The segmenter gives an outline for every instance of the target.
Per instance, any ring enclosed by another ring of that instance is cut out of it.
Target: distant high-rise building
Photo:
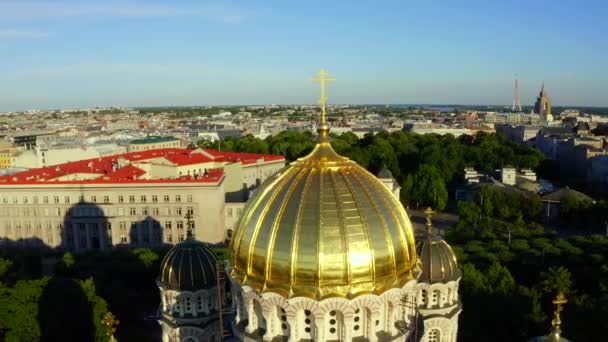
[[[551,103],[549,98],[544,88],[544,82],[541,89],[541,90],[535,104],[534,112],[539,114],[541,123],[545,123],[553,121]]]

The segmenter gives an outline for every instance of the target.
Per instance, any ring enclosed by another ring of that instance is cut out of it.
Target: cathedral
[[[537,114],[539,114],[540,122],[544,124],[548,123],[553,121],[552,110],[551,103],[547,93],[545,90],[544,83],[543,83],[538,97],[535,104],[534,111]]]
[[[453,251],[445,241],[433,233],[431,209],[427,210],[427,233],[416,243],[413,226],[398,197],[398,188],[390,186],[387,173],[377,178],[355,162],[336,153],[331,146],[326,111],[326,82],[334,80],[323,69],[315,80],[321,83],[321,115],[318,127],[318,143],[310,154],[291,163],[260,186],[246,205],[231,241],[229,265],[221,265],[206,244],[196,241],[192,235],[172,248],[162,262],[158,284],[161,293],[160,320],[163,342],[252,341],[402,341],[456,342],[459,316],[462,309],[458,291],[461,274]]]

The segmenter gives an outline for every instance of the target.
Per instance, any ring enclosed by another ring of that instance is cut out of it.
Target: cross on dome
[[[337,79],[327,76],[329,75],[326,69],[322,68],[318,74],[319,77],[315,78],[311,78],[312,81],[319,82],[321,86],[321,95],[319,101],[320,106],[321,104],[321,114],[320,123],[318,131],[321,138],[326,137],[329,131],[329,128],[327,124],[326,111],[326,106],[328,98],[326,95],[326,82],[330,81],[334,81]]]

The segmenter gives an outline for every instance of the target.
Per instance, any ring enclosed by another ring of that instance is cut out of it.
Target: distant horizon
[[[116,105],[158,106],[169,103],[181,106],[218,103],[315,103],[319,88],[309,80],[322,67],[338,80],[328,88],[329,101],[335,103],[387,103],[481,104],[512,103],[516,74],[518,78],[521,103],[533,104],[543,81],[554,106],[608,107],[608,69],[604,58],[608,55],[606,9],[604,2],[597,0],[559,1],[542,0],[532,1],[521,0],[503,1],[463,0],[453,4],[381,0],[376,2],[324,1],[289,2],[272,0],[262,2],[210,0],[141,1],[137,0],[2,0],[0,4],[0,76],[0,111],[21,111],[33,108],[75,108]]]
[[[319,106],[318,104],[310,103],[293,103],[289,104],[271,103],[262,103],[260,104],[209,104],[187,105],[156,105],[152,106],[140,105],[133,106],[119,105],[79,107],[53,108],[36,108],[8,111],[0,110],[0,113],[23,113],[35,111],[45,112],[46,111],[71,111],[118,108],[135,109],[172,108],[202,108],[206,107],[215,108],[265,106],[279,106],[283,107],[296,106]],[[400,107],[456,107],[460,108],[465,107],[485,107],[501,109],[508,109],[513,105],[485,104],[453,104],[431,103],[329,103],[328,107],[339,106],[377,106]],[[608,109],[608,106],[582,106],[560,105],[553,105],[553,108],[575,109]],[[522,105],[522,108],[533,108],[535,105]]]

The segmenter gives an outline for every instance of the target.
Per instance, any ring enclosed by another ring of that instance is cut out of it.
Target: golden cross
[[[426,219],[426,227],[427,237],[429,240],[432,236],[432,216],[433,216],[435,212],[433,211],[431,207],[427,207],[426,211],[425,209]]]
[[[562,292],[559,292],[555,299],[551,302],[555,305],[556,305],[556,309],[554,312],[554,319],[552,320],[552,324],[554,328],[559,328],[561,324],[561,321],[560,314],[563,310],[563,305],[567,303],[568,301],[565,296]]]
[[[431,226],[432,224],[432,217],[435,213],[432,209],[431,207],[427,207],[427,209],[425,210],[427,226]]]
[[[101,323],[107,327],[107,335],[113,338],[114,335],[116,331],[116,327],[120,322],[111,312],[107,312],[103,319],[102,319]]]
[[[325,69],[321,69],[319,73],[318,72],[319,78],[311,78],[312,81],[320,82],[321,86],[321,96],[319,100],[321,107],[322,112],[321,114],[320,125],[322,129],[327,129],[326,116],[326,106],[328,98],[326,95],[326,82],[330,81],[334,81],[337,79],[328,77],[328,73]]]

